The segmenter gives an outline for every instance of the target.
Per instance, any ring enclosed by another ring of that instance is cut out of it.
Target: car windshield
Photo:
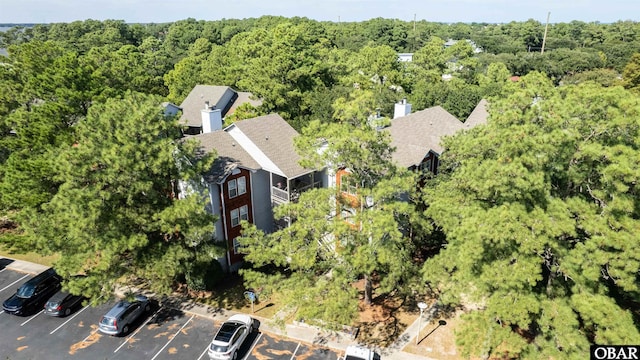
[[[30,285],[27,285],[25,284],[18,289],[17,293],[18,297],[25,298],[27,298],[32,297],[35,291],[35,287]]]
[[[211,350],[215,352],[225,353],[228,350],[229,346],[225,346],[219,345],[211,344]]]
[[[109,326],[114,326],[115,322],[115,319],[113,318],[107,317],[103,317],[100,322],[101,324]]]

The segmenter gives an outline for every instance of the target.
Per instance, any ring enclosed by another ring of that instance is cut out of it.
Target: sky
[[[549,14],[549,23],[569,22],[575,20],[589,22],[611,23],[620,20],[640,21],[640,0],[402,0],[205,0],[0,0],[0,23],[41,23],[70,22],[89,19],[98,20],[114,19],[132,23],[164,23],[190,18],[198,20],[241,19],[272,15],[291,17],[297,16],[323,21],[362,21],[380,17],[406,21],[423,20],[434,22],[475,22],[502,23],[532,19],[545,23]]]

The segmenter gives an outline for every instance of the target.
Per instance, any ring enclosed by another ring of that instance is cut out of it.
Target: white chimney
[[[394,109],[394,115],[393,119],[394,119],[405,116],[411,113],[411,104],[407,103],[405,98],[401,100],[401,101],[395,104]]]
[[[205,103],[205,109],[201,110],[202,124],[202,133],[208,133],[222,129],[222,122],[221,109],[210,108],[208,100]]]

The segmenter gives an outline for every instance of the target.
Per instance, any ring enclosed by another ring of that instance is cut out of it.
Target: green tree
[[[90,72],[82,63],[75,52],[70,52],[53,42],[32,41],[21,45],[10,47],[10,56],[0,67],[0,86],[2,93],[0,101],[0,164],[0,208],[18,210],[22,208],[37,207],[48,200],[57,190],[58,183],[53,178],[53,168],[58,156],[58,148],[71,144],[75,123],[84,117],[93,95],[91,88]]]
[[[425,281],[441,291],[440,300],[445,304],[473,303],[477,310],[466,315],[456,338],[464,356],[504,357],[532,359],[547,358],[581,359],[589,350],[589,343],[606,344],[637,343],[640,339],[635,311],[640,300],[637,278],[640,258],[635,250],[638,244],[636,233],[640,230],[637,181],[640,175],[638,151],[640,104],[635,96],[619,87],[604,88],[593,83],[555,88],[547,78],[538,73],[532,73],[507,86],[500,99],[493,99],[491,108],[492,122],[447,140],[439,178],[425,190],[426,213],[446,235],[446,244],[439,254],[425,263],[423,271]]]
[[[511,74],[504,63],[499,62],[495,62],[488,65],[485,74],[480,74],[478,77],[478,81],[482,97],[486,98],[500,94],[503,88],[508,82],[510,80]]]
[[[164,75],[164,80],[169,90],[168,100],[176,104],[180,104],[194,87],[199,84],[202,78],[202,66],[211,51],[211,43],[204,38],[200,38],[191,46],[187,55],[176,64],[174,68]],[[214,82],[215,85],[225,85],[222,83]]]
[[[62,184],[52,200],[43,206],[43,214],[33,212],[26,222],[25,231],[33,234],[34,243],[32,248],[40,252],[61,254],[54,266],[62,276],[83,273],[87,277],[70,280],[68,286],[73,292],[81,293],[96,302],[105,301],[109,298],[115,285],[122,281],[143,280],[142,284],[162,295],[170,292],[172,284],[194,264],[202,261],[202,255],[214,260],[217,255],[212,244],[213,222],[212,216],[206,212],[203,198],[196,192],[178,197],[178,180],[198,179],[200,174],[211,165],[211,158],[196,159],[196,143],[175,140],[180,133],[176,119],[164,118],[159,98],[128,92],[122,100],[116,99],[92,106],[86,119],[78,124],[74,146],[68,146],[58,158],[56,180]]]
[[[257,232],[253,226],[245,227],[242,243],[246,258],[254,268],[241,271],[248,286],[264,286],[267,290],[286,294],[286,302],[297,310],[297,315],[308,321],[318,321],[332,325],[350,324],[357,314],[357,293],[351,284],[359,279],[364,279],[364,301],[370,304],[374,295],[373,281],[379,285],[374,294],[382,296],[394,292],[406,295],[416,274],[411,255],[415,251],[411,235],[411,222],[417,214],[410,198],[415,181],[413,174],[404,169],[398,169],[392,161],[387,132],[377,132],[366,125],[346,123],[322,123],[316,120],[303,130],[303,134],[297,141],[297,147],[304,156],[306,166],[319,166],[330,163],[339,168],[348,169],[349,173],[342,181],[356,184],[357,194],[346,196],[338,189],[320,189],[302,193],[300,201],[276,207],[276,216],[291,219],[291,226],[267,235]],[[327,145],[320,154],[317,146],[322,139]]]
[[[640,53],[635,53],[625,67],[622,76],[622,82],[624,87],[633,91],[638,92],[640,91]]]
[[[316,89],[322,89],[333,84],[334,80],[326,64],[321,61],[327,52],[328,45],[326,39],[311,35],[317,33],[316,28],[306,23],[296,24],[289,22],[282,22],[270,28],[260,28],[238,34],[222,46],[214,46],[208,58],[202,65],[201,79],[205,82],[228,85],[240,90],[250,92],[263,101],[262,107],[266,113],[277,112],[290,122],[294,127],[301,128],[303,124],[299,120],[311,115],[310,109],[313,104],[311,97]]]

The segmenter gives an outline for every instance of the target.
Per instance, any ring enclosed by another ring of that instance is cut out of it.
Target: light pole
[[[423,302],[420,302],[416,305],[418,306],[420,311],[419,324],[417,332],[416,341],[416,345],[418,345],[419,341],[421,326],[421,322],[423,314],[423,312],[428,306],[427,304]]]

